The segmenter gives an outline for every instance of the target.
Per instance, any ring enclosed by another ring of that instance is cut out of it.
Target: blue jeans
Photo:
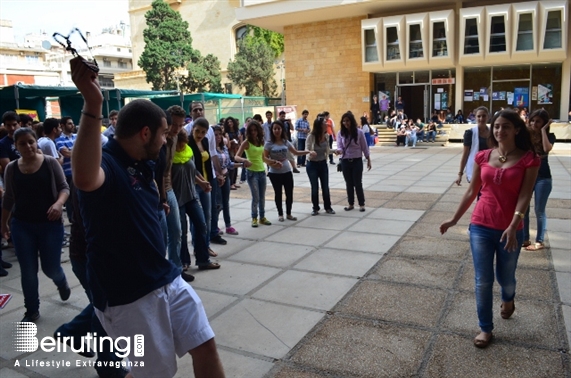
[[[365,201],[364,192],[362,184],[363,166],[363,161],[361,157],[353,159],[342,159],[342,171],[344,179],[346,183],[346,189],[349,206],[353,206],[355,201],[355,193],[356,191],[359,206],[365,206]]]
[[[42,270],[46,276],[53,280],[54,284],[59,288],[64,288],[67,283],[66,277],[61,265],[61,251],[64,229],[62,221],[38,223],[30,223],[12,218],[10,227],[11,235],[21,272],[21,283],[24,296],[24,302],[28,314],[33,314],[39,311],[40,301],[38,287],[39,283],[38,276],[38,251]]]
[[[415,147],[417,139],[417,137],[416,135],[412,136],[408,136],[407,134],[406,139],[405,146],[408,146],[410,141],[412,141],[412,146]]]
[[[182,235],[181,226],[180,213],[178,210],[178,205],[176,196],[173,190],[169,190],[166,192],[167,202],[170,208],[170,213],[166,216],[167,234],[167,249],[168,259],[182,271],[182,266],[180,257],[181,241],[181,233]]]
[[[534,206],[537,223],[537,232],[535,241],[543,243],[547,224],[546,210],[546,205],[550,194],[552,190],[552,178],[537,178],[534,188]],[[523,240],[530,240],[530,234],[529,229],[530,223],[529,216],[530,208],[528,207],[524,220],[524,231]]]
[[[210,182],[212,189],[210,193],[210,201],[211,205],[210,216],[210,221],[208,229],[209,237],[208,245],[210,245],[210,239],[215,238],[218,234],[218,227],[219,213],[222,208],[221,196],[221,192],[220,187],[216,179],[212,179]],[[229,181],[228,179],[224,181]]]
[[[265,215],[265,200],[266,184],[267,184],[265,171],[258,172],[247,170],[247,179],[248,183],[251,193],[252,197],[251,208],[251,218],[258,218],[258,207],[259,209],[259,217],[264,219]]]
[[[88,332],[96,332],[99,338],[108,336],[103,328],[99,320],[95,314],[93,306],[91,303],[90,290],[87,278],[87,262],[70,256],[70,260],[72,267],[74,273],[80,282],[90,302],[90,304],[82,310],[82,312],[69,322],[62,325],[56,330],[63,336],[72,336],[76,339],[86,336]],[[103,342],[103,350],[98,350],[97,357],[97,361],[118,361],[123,360],[111,352],[110,343]],[[105,373],[111,373],[115,367],[94,367],[98,372]]]
[[[220,188],[221,197],[221,201],[223,216],[226,228],[231,227],[231,221],[229,204],[230,192],[230,188],[232,183],[228,176],[224,183]]]
[[[321,161],[308,161],[306,171],[310,181],[311,187],[311,197],[313,208],[316,211],[320,210],[319,203],[319,181],[321,184],[324,206],[325,210],[331,209],[330,193],[328,183],[328,169],[327,160]]]
[[[432,138],[432,142],[435,142],[436,132],[437,131],[428,131],[428,135],[427,139],[429,142]]]
[[[306,139],[298,139],[298,141],[297,150],[301,151],[305,150],[306,143]],[[305,165],[306,161],[306,155],[302,155],[297,157],[297,164],[298,166]]]
[[[523,230],[516,231],[516,236],[518,245],[515,251],[509,252],[505,250],[505,241],[500,243],[500,238],[504,231],[491,229],[486,227],[475,225],[470,225],[470,243],[472,252],[475,274],[475,289],[476,301],[479,324],[481,331],[489,333],[493,330],[493,294],[494,272],[494,256],[496,260],[496,277],[501,289],[501,300],[504,302],[509,302],[513,300],[515,296],[516,283],[515,272],[523,238]]]
[[[210,263],[209,258],[207,239],[207,224],[202,207],[198,199],[194,199],[179,207],[179,211],[183,236],[183,242],[186,242],[186,236],[188,229],[186,218],[186,215],[188,215],[193,231],[193,239],[194,253],[196,256],[196,265],[206,265]],[[190,256],[187,257],[189,258],[183,257],[183,262],[190,264]]]
[[[195,185],[196,191],[198,195],[198,200],[202,208],[204,219],[206,223],[207,231],[207,245],[209,248],[210,244],[211,223],[212,217],[211,211],[212,209],[212,197],[214,194],[214,187],[211,182],[212,189],[213,188],[212,192],[205,192],[199,185]],[[190,227],[194,242],[194,228],[192,223]],[[183,237],[184,239],[184,232]]]

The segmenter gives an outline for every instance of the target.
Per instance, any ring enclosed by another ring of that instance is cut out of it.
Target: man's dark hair
[[[304,114],[309,114],[309,111],[306,109],[305,108],[302,112],[302,116]]]
[[[156,135],[157,130],[161,127],[163,118],[166,119],[165,112],[157,105],[147,100],[141,99],[137,99],[130,102],[120,110],[116,126],[115,137],[121,139],[129,138],[136,134],[146,126],[149,127],[152,136]]]
[[[54,118],[46,118],[43,124],[44,134],[46,135],[50,135],[54,129],[58,129],[57,128],[60,124],[58,119]]]
[[[286,113],[286,112],[282,110],[282,111],[279,112],[279,116],[287,114]]]
[[[20,118],[18,114],[16,112],[12,111],[8,111],[4,113],[2,117],[2,123],[6,123],[8,121],[13,121],[20,122]]]
[[[265,115],[267,116],[268,114],[272,115],[274,114],[270,111],[266,111]]]
[[[19,114],[20,120],[20,122],[23,127],[29,123],[33,122],[33,118],[26,114],[21,114],[20,116]]]
[[[324,116],[328,116],[331,114],[327,111],[323,111],[322,115]]]
[[[111,118],[113,116],[117,116],[119,113],[119,111],[115,110],[111,110],[109,114],[108,118]]]
[[[61,125],[66,125],[68,120],[69,120],[73,119],[69,116],[64,116],[66,117],[62,117],[59,122],[60,122]]]
[[[170,116],[186,117],[186,113],[182,107],[177,105],[173,105],[173,106],[168,107],[166,113],[172,115]]]

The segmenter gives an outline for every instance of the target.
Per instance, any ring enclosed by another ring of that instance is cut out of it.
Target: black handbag
[[[340,160],[337,164],[337,172],[342,172],[342,163]]]

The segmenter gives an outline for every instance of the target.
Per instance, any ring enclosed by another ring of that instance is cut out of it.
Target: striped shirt
[[[61,153],[62,148],[67,148],[70,152],[74,145],[77,135],[78,134],[73,134],[67,135],[62,133],[60,137],[56,139],[56,145],[57,151]],[[64,173],[66,177],[72,177],[71,162],[71,158],[64,157],[64,161],[62,166]]]

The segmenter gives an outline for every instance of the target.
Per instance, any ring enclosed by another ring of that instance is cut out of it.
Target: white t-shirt
[[[37,142],[38,147],[42,152],[42,153],[46,155],[51,156],[57,159],[60,157],[58,152],[54,141],[47,137],[41,137]]]

